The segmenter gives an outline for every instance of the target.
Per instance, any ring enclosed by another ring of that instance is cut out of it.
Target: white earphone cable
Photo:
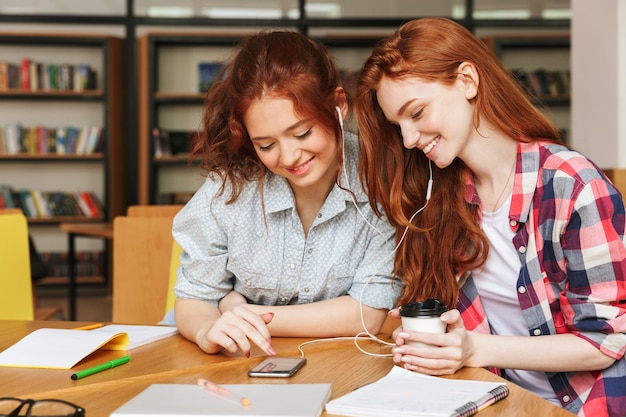
[[[391,357],[391,353],[382,354],[369,352],[363,349],[358,342],[360,340],[368,340],[375,341],[385,346],[393,347],[396,344],[380,339],[369,331],[365,323],[362,300],[365,289],[374,277],[373,274],[362,287],[359,297],[359,305],[360,319],[363,331],[358,333],[354,336],[317,339],[300,344],[298,348],[302,358],[304,355],[303,346],[310,344],[329,341],[353,340],[355,345],[362,353],[375,357]],[[346,188],[350,190],[350,185],[345,163],[345,145],[343,119],[340,108],[336,107],[341,130],[342,142],[342,170],[344,180],[346,183]],[[432,164],[429,158],[429,177],[424,205],[415,212],[409,219],[408,223],[411,223],[415,217],[425,209],[431,197],[433,182]],[[406,225],[402,235],[395,247],[382,261],[374,270],[377,271],[388,261],[389,257],[393,256],[403,242],[410,226]],[[382,234],[374,225],[373,226],[359,208],[354,196],[352,196],[352,201],[355,208],[363,220],[374,230],[379,234]]]

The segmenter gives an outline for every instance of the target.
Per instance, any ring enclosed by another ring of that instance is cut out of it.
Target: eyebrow
[[[419,99],[414,99],[409,100],[403,105],[398,109],[396,114],[397,116],[401,116],[406,110],[407,107]]]
[[[289,132],[294,130],[298,128],[302,125],[309,122],[308,118],[307,120],[301,120],[288,127],[283,131],[285,132]],[[250,137],[250,141],[255,141],[262,140],[270,138],[270,136],[257,136],[255,137]]]

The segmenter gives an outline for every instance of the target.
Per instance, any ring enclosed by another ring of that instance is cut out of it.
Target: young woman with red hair
[[[434,375],[449,374],[464,366],[499,368],[509,380],[581,416],[626,416],[626,262],[624,205],[620,193],[591,161],[560,143],[556,127],[536,109],[515,80],[486,46],[461,25],[444,18],[425,18],[405,23],[395,34],[379,43],[365,64],[359,79],[354,105],[362,149],[360,173],[368,189],[373,210],[379,205],[397,230],[398,240],[408,230],[395,257],[395,271],[406,284],[401,303],[439,297],[451,309],[441,317],[448,325],[444,335],[395,330],[394,361],[410,370]],[[430,345],[417,347],[404,343],[408,340]],[[432,189],[427,185],[432,172]]]
[[[266,31],[245,38],[219,78],[208,91],[200,138],[195,152],[201,156],[208,178],[174,220],[173,236],[183,249],[175,287],[175,322],[181,333],[208,353],[240,351],[247,356],[253,343],[269,355],[275,354],[270,336],[318,337],[353,336],[366,329],[376,334],[402,291],[402,283],[392,279],[394,228],[372,211],[358,177],[358,145],[356,135],[343,132],[342,120],[348,114],[348,100],[328,51],[302,34],[286,31]]]

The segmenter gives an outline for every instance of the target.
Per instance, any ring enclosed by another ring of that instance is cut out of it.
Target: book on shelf
[[[224,63],[219,61],[212,61],[208,62],[198,62],[198,77],[199,75],[198,91],[201,93],[206,93],[210,87],[217,78],[224,67]]]
[[[4,61],[0,62],[0,91],[20,90],[25,91],[72,91],[79,92],[97,89],[97,73],[89,64],[52,63],[36,61],[28,57],[23,57],[19,63]]]
[[[172,155],[181,156],[190,155],[191,152],[195,144],[199,139],[199,133],[194,131],[177,131],[156,127],[152,128],[152,135],[155,157],[172,156]]]
[[[104,129],[100,126],[85,126],[81,128],[66,126],[55,128],[38,125],[31,127],[25,127],[15,121],[6,125],[0,132],[0,155],[18,155],[22,154],[31,155],[90,155],[103,151]]]
[[[145,325],[105,325],[105,326],[90,330],[49,328],[42,328],[32,332],[0,353],[0,366],[9,367],[24,367],[58,369],[70,369],[87,356],[99,349],[108,350],[121,350],[126,351],[178,334],[175,326]]]
[[[32,190],[26,189],[16,190],[7,185],[0,185],[0,192],[3,198],[0,201],[0,208],[21,208],[27,218],[77,217],[83,217],[99,219],[104,217],[104,207],[95,193],[88,191],[76,191],[72,192]]]
[[[507,397],[510,392],[505,382],[491,382],[483,381],[450,379],[426,375],[410,371],[398,366],[393,366],[390,372],[384,377],[373,383],[359,388],[345,395],[329,401],[326,405],[326,411],[331,414],[343,415],[357,417],[385,417],[389,416],[402,417],[467,417],[475,414],[482,409]]]
[[[570,92],[570,70],[547,70],[543,68],[539,68],[531,71],[527,71],[522,69],[517,68],[511,70],[511,72],[525,91],[531,96],[540,97],[548,97],[569,96]]]

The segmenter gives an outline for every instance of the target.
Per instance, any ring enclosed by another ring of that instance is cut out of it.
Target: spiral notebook
[[[493,382],[449,379],[430,376],[413,372],[395,365],[386,376],[375,382],[357,389],[343,396],[330,401],[326,405],[326,411],[331,414],[359,417],[385,417],[389,416],[402,417],[467,417],[473,415],[482,409],[508,396],[509,390],[505,382]]]

